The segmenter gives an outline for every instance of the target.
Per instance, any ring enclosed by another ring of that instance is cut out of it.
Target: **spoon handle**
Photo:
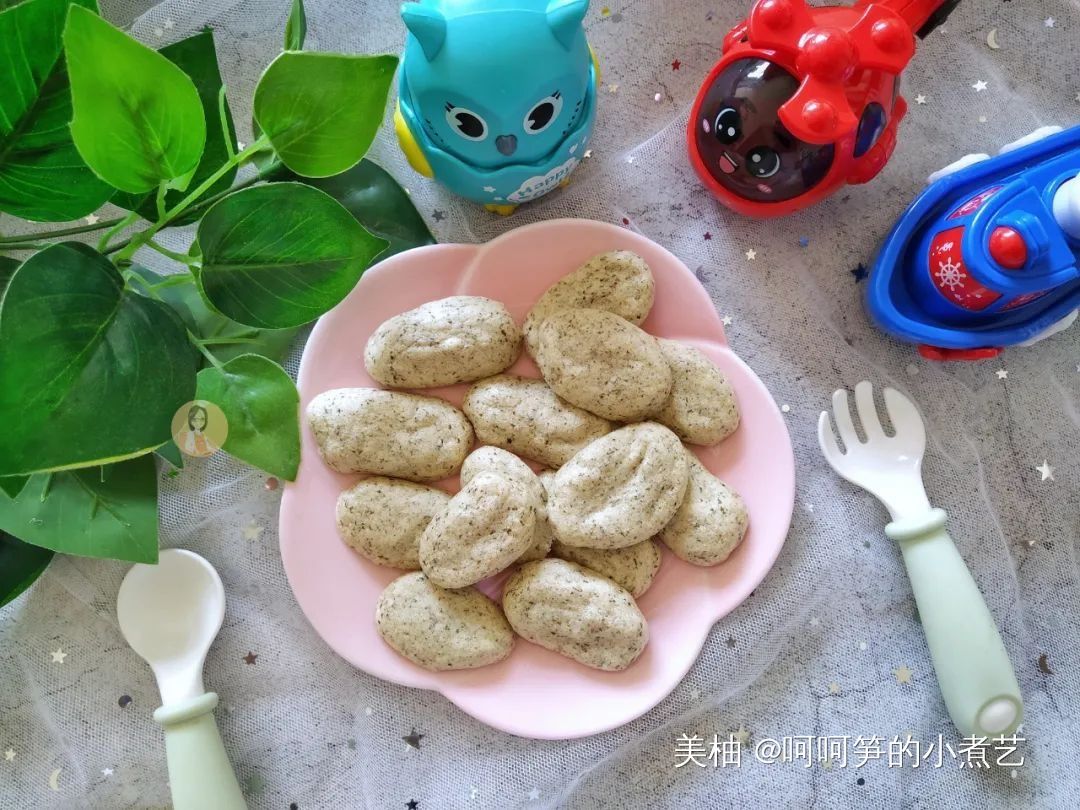
[[[209,692],[180,702],[158,708],[154,713],[154,720],[164,727],[168,767],[174,810],[204,810],[209,807],[218,810],[246,810],[246,804],[225,750],[212,712],[218,702],[217,693]]]

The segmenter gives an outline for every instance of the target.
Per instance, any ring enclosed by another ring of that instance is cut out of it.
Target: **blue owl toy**
[[[409,31],[399,77],[399,100],[394,123],[402,150],[415,170],[444,184],[456,193],[501,214],[511,214],[518,204],[537,198],[566,183],[585,152],[594,123],[598,71],[582,26],[589,0],[422,0],[402,5],[401,15]]]

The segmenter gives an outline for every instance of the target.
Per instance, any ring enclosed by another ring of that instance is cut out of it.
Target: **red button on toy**
[[[1007,269],[1014,270],[1021,269],[1027,260],[1027,247],[1021,235],[1011,227],[1003,226],[998,226],[992,232],[989,239],[989,253],[996,263]]]

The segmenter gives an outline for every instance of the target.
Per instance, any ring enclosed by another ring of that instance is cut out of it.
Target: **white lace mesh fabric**
[[[205,679],[223,699],[216,718],[254,808],[420,808],[632,808],[790,805],[798,807],[1077,807],[1080,782],[1074,763],[1080,720],[1077,542],[1080,535],[1080,331],[979,364],[933,365],[870,327],[851,268],[868,260],[878,240],[932,171],[970,151],[990,151],[1046,123],[1073,124],[1080,109],[1075,58],[1080,12],[1075,2],[966,0],[942,31],[925,40],[903,82],[911,106],[895,157],[880,177],[795,217],[769,222],[740,218],[719,207],[698,184],[684,157],[683,128],[693,94],[716,57],[723,33],[748,9],[745,0],[612,3],[606,20],[597,0],[588,18],[589,35],[605,71],[592,157],[579,168],[570,187],[501,220],[452,197],[408,169],[386,130],[372,154],[406,186],[441,241],[479,241],[533,220],[570,216],[622,222],[666,246],[697,271],[721,313],[732,317],[728,339],[788,411],[798,467],[798,494],[792,531],[773,571],[750,599],[717,625],[688,677],[658,707],[621,729],[575,742],[535,742],[488,730],[438,695],[378,681],[340,661],[311,630],[287,588],[277,549],[276,511],[280,493],[265,490],[263,474],[221,458],[191,463],[179,478],[162,480],[162,543],[195,549],[218,567],[228,594],[226,624],[208,659]],[[757,763],[746,753],[740,768],[673,768],[678,734],[725,735],[742,725],[756,739],[789,735],[911,735],[925,742],[952,735],[897,550],[882,534],[886,513],[871,497],[840,481],[821,459],[814,436],[815,419],[833,389],[865,378],[908,391],[928,418],[927,488],[934,503],[949,511],[951,531],[1000,625],[1026,700],[1025,765],[1019,769],[888,768],[884,760],[853,768]],[[154,807],[169,803],[161,733],[150,717],[159,700],[150,672],[121,639],[115,621],[115,597],[125,564],[64,557],[27,595],[0,613],[0,751],[11,748],[15,759],[0,759],[0,808]],[[167,0],[147,11],[135,0],[113,0],[104,9],[147,43],[163,44],[212,25],[236,120],[244,130],[257,77],[279,48],[287,0]],[[396,52],[404,39],[395,1],[307,0],[310,49]],[[910,684],[899,684],[893,671],[906,665],[914,673]],[[1055,479],[1042,481],[1034,468],[1048,459]],[[401,740],[414,729],[424,735],[417,750]],[[989,49],[985,36],[996,27],[1000,50]],[[256,540],[245,539],[246,526],[265,527]],[[62,665],[50,658],[58,647],[68,654]],[[174,247],[191,234],[171,233]]]

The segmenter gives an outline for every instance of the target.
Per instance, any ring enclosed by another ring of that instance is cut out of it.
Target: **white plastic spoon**
[[[120,630],[133,650],[148,662],[156,677],[163,705],[154,712],[154,720],[164,727],[170,784],[175,810],[236,810],[247,807],[226,753],[212,713],[218,702],[218,694],[204,691],[202,672],[208,650],[223,624],[225,600],[224,590],[217,572],[204,558],[190,551],[173,549],[160,552],[158,565],[135,564],[125,577],[116,598]]]

